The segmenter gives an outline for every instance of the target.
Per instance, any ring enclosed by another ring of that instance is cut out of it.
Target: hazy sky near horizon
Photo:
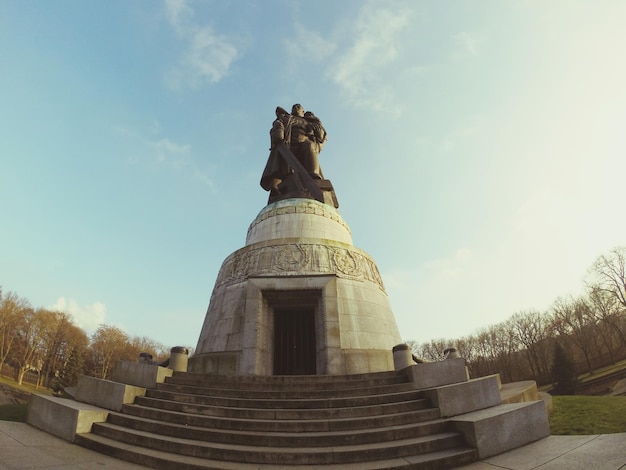
[[[168,345],[195,346],[221,262],[244,245],[247,227],[268,200],[258,182],[268,154],[270,128],[277,104],[288,109],[297,101],[321,118],[330,137],[320,157],[325,176],[334,183],[342,215],[351,228],[355,246],[368,252],[378,263],[403,339],[459,338],[528,309],[546,310],[558,296],[581,293],[586,271],[597,257],[626,242],[624,195],[626,168],[626,1],[616,0],[351,1],[110,0],[105,2],[0,0],[0,197],[2,212],[0,235],[0,286],[30,300],[34,307],[53,307],[69,312],[89,334],[101,323],[119,326],[132,335],[147,336]]]

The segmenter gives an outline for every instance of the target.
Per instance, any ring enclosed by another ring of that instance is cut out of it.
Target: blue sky
[[[0,286],[29,299],[34,306],[59,308],[73,314],[76,322],[90,333],[100,322],[120,326],[132,335],[147,336],[166,344],[195,346],[219,267],[226,256],[244,245],[247,227],[268,200],[258,183],[268,154],[270,128],[276,105],[288,108],[298,101],[322,119],[330,138],[320,157],[324,172],[336,189],[342,215],[351,228],[355,245],[371,254],[379,265],[403,339],[458,338],[527,309],[547,309],[558,296],[580,293],[588,266],[612,247],[626,244],[623,179],[626,172],[626,29],[626,1],[347,1],[109,1],[105,2],[2,0],[0,4]]]

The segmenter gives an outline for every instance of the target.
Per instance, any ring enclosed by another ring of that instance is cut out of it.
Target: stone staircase
[[[463,436],[449,419],[442,419],[438,408],[433,407],[423,391],[417,389],[405,370],[356,375],[332,376],[215,376],[178,372],[122,408],[121,412],[109,412],[106,422],[94,422],[89,433],[76,434],[75,442],[91,449],[146,466],[159,469],[249,469],[308,468],[375,469],[436,469],[453,468],[478,460],[478,450],[466,445]]]

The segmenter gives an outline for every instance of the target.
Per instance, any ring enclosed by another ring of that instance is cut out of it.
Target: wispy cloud
[[[187,4],[187,0],[165,0],[166,13],[168,21],[176,30],[179,34],[183,35],[187,26],[193,17],[193,11]]]
[[[401,37],[408,25],[411,14],[409,10],[379,7],[375,9],[374,4],[364,5],[354,24],[352,35],[354,39],[348,48],[327,71],[327,76],[334,82],[342,88],[354,105],[382,110],[389,106],[389,100],[392,95],[386,85],[384,77],[386,69],[398,56],[401,45]]]
[[[157,141],[150,142],[150,145],[155,149],[157,161],[167,163],[176,168],[179,168],[184,165],[188,164],[188,157],[190,153],[191,147],[189,144],[178,144],[167,138],[163,138]]]
[[[90,305],[79,305],[75,299],[71,298],[59,297],[52,306],[48,307],[52,310],[60,311],[72,315],[75,324],[84,330],[89,334],[93,333],[99,325],[105,323],[106,315],[106,305],[100,302],[95,302]]]
[[[484,35],[478,33],[472,32],[461,32],[453,36],[453,40],[457,46],[463,54],[468,54],[474,56],[478,55],[480,51],[479,50],[480,47],[485,40]]]
[[[198,167],[193,157],[192,146],[189,144],[180,144],[173,141],[168,138],[162,138],[157,140],[150,140],[146,141],[146,145],[153,150],[152,154],[159,165],[162,165],[171,170],[176,171],[181,171],[189,177],[213,189],[214,185],[210,177]]]
[[[167,78],[168,83],[173,89],[178,89],[186,85],[196,88],[206,83],[217,83],[228,75],[231,66],[239,55],[238,49],[228,37],[216,33],[210,25],[200,25],[196,22],[194,11],[185,0],[165,0],[167,20],[185,44],[185,49],[178,65],[171,70]]]
[[[200,182],[210,188],[214,188],[214,184],[209,175],[197,166],[192,145],[187,143],[179,143],[168,137],[161,136],[161,124],[155,120],[144,132],[134,130],[119,126],[113,130],[116,134],[130,140],[130,144],[133,148],[128,157],[131,162],[136,165],[150,167],[156,167],[169,172],[177,172],[189,178]]]
[[[295,25],[295,36],[291,36],[284,41],[286,51],[289,56],[296,60],[304,58],[308,61],[319,63],[331,57],[338,47],[329,39],[324,37],[320,33],[307,29],[299,23]]]

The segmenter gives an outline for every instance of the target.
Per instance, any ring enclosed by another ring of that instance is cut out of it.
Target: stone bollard
[[[461,357],[456,348],[452,347],[451,347],[444,349],[444,359],[450,359],[461,358]]]
[[[186,372],[188,365],[188,349],[180,346],[172,347],[168,367],[173,370],[176,371]]]
[[[153,356],[150,354],[146,352],[141,352],[139,355],[138,361],[139,363],[148,364],[153,364]]]
[[[394,369],[399,370],[403,369],[413,364],[412,353],[409,346],[405,344],[399,344],[392,348],[394,364]]]

